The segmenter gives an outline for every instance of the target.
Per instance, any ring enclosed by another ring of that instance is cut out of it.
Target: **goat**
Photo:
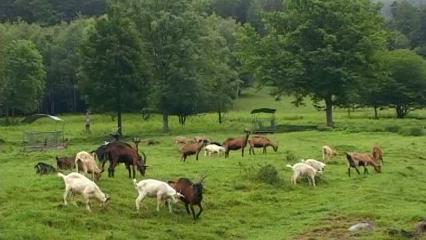
[[[327,145],[325,145],[322,147],[322,151],[323,161],[325,161],[329,160],[337,155],[337,151],[333,149],[329,146]]]
[[[293,175],[291,179],[291,180],[293,184],[297,184],[297,179],[301,176],[307,176],[310,183],[311,185],[312,183],[313,187],[316,187],[315,180],[315,176],[316,176],[318,171],[316,169],[305,163],[297,163],[292,166],[289,164],[285,165],[288,167],[293,169]]]
[[[363,166],[364,168],[364,174],[369,172],[368,171],[367,166],[369,165],[373,166],[376,172],[380,173],[381,171],[381,166],[379,160],[373,155],[372,157],[370,154],[366,153],[357,153],[353,152],[355,153],[346,153],[345,152],[348,163],[348,174],[349,178],[351,176],[350,171],[351,168],[355,168],[358,174],[360,174],[360,173],[357,167]]]
[[[187,144],[196,143],[196,141],[192,138],[190,138],[182,136],[178,136],[176,137],[175,138],[175,144]]]
[[[168,184],[162,181],[151,179],[147,179],[143,180],[137,183],[135,178],[133,181],[135,188],[138,192],[138,196],[135,201],[137,212],[140,208],[140,204],[144,199],[146,197],[157,197],[157,206],[156,210],[159,211],[160,204],[163,200],[167,201],[170,213],[172,212],[171,200],[173,203],[177,203],[177,197],[183,197],[183,195],[179,193]]]
[[[131,171],[130,166],[132,166],[133,179],[136,176],[135,167],[136,166],[141,175],[145,177],[146,168],[149,166],[146,166],[146,156],[142,151],[142,157],[137,150],[132,148],[129,144],[117,141],[116,142],[112,142],[108,144],[105,150],[105,154],[110,163],[108,170],[108,177],[114,177],[114,170],[116,166],[120,163],[124,163],[128,172],[130,179],[131,177]],[[102,171],[104,171],[104,167],[106,160],[102,165]]]
[[[277,152],[278,148],[278,145],[273,143],[267,138],[263,136],[255,135],[249,140],[248,141],[250,147],[249,148],[249,152],[250,156],[251,154],[255,155],[254,148],[263,148],[263,153],[266,154],[266,149],[269,145],[270,146],[273,148],[274,152]]]
[[[226,159],[229,155],[229,151],[232,150],[237,150],[242,149],[242,158],[244,155],[244,148],[246,147],[250,133],[250,131],[246,130],[245,131],[246,134],[245,137],[235,138],[229,138],[224,141],[223,146],[224,148],[225,146],[225,157]]]
[[[372,154],[374,158],[380,160],[383,166],[384,163],[383,158],[384,153],[382,149],[377,145],[373,146]]]
[[[301,160],[301,162],[311,166],[312,167],[316,170],[317,170],[317,173],[321,173],[323,172],[325,167],[326,167],[326,164],[322,162],[318,161],[314,159],[307,159],[305,160]]]
[[[198,141],[200,142],[188,144],[183,145],[181,149],[180,148],[181,156],[181,160],[186,161],[187,156],[191,155],[196,154],[196,160],[198,160],[199,153],[204,146],[206,145],[206,141],[202,140]]]
[[[78,162],[80,162],[83,164],[81,165],[84,173],[87,174],[89,171],[92,175],[92,179],[95,180],[99,180],[102,171],[99,169],[94,158],[94,154],[92,155],[87,152],[84,151],[78,152],[75,158],[75,165],[77,173],[78,171]]]
[[[57,167],[58,169],[65,170],[74,169],[75,163],[75,156],[71,157],[60,157],[56,156]]]
[[[203,210],[203,208],[201,204],[201,202],[203,198],[203,188],[202,181],[203,181],[205,177],[203,177],[201,181],[197,183],[193,183],[187,178],[180,178],[176,181],[168,181],[169,185],[170,185],[178,192],[185,196],[180,198],[182,202],[184,202],[187,213],[190,214],[190,212],[188,206],[190,207],[194,222],[199,217]],[[197,205],[199,207],[199,211],[195,216],[195,212],[194,210],[193,205]]]
[[[111,142],[105,141],[103,145],[99,146],[97,149],[90,152],[90,153],[95,155],[93,155],[95,159],[96,161],[96,157],[100,162],[104,162],[107,161],[106,151],[107,145]]]
[[[210,145],[205,146],[204,151],[205,149],[204,156],[207,156],[207,152],[210,157],[212,153],[217,153],[219,156],[222,155],[220,154],[225,152],[225,148],[224,147],[213,144],[208,144]]]
[[[68,205],[67,199],[70,193],[77,193],[82,194],[85,200],[86,205],[86,209],[91,213],[90,202],[90,198],[95,198],[102,203],[103,207],[111,199],[108,195],[103,193],[98,186],[94,182],[87,178],[83,175],[75,172],[73,172],[65,176],[65,175],[59,172],[57,175],[63,178],[65,185],[65,191],[63,195],[64,205]]]
[[[194,138],[195,142],[198,142],[202,141],[208,144],[211,142],[209,138],[205,136],[195,136]]]
[[[34,167],[36,170],[36,174],[42,175],[47,174],[53,173],[56,172],[56,169],[52,166],[48,164],[42,162],[38,162]]]

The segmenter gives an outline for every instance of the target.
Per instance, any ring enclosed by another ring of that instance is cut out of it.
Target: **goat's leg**
[[[135,201],[136,208],[137,212],[139,211],[141,202],[142,202],[145,196],[144,194],[139,194]]]
[[[203,210],[203,208],[201,204],[201,203],[198,204],[199,208],[199,211],[197,215],[196,214],[196,218],[200,218],[199,217]]]
[[[166,200],[169,210],[169,212],[172,213],[173,211],[172,212],[171,200],[169,199]]]
[[[315,176],[311,176],[311,178],[310,176],[313,187],[316,187],[315,180]]]
[[[348,167],[348,176],[351,177],[351,175],[350,171],[351,167]]]
[[[229,149],[226,149],[225,154],[225,158],[228,158],[229,156]]]
[[[185,208],[187,212],[187,214],[190,214],[189,208],[189,204],[185,202]]]
[[[198,160],[199,152],[201,151],[197,151],[196,154],[196,160]]]
[[[159,208],[161,203],[162,197],[162,193],[157,193],[157,207],[156,208],[157,212],[159,212]]]
[[[242,147],[242,157],[244,157],[244,147]]]
[[[195,211],[192,204],[190,204],[191,214],[192,212],[192,214],[194,222],[196,218],[195,215]]]
[[[357,167],[354,167],[359,175],[360,175],[360,172]]]
[[[132,165],[133,179],[135,179],[136,173],[135,165]]]
[[[69,190],[71,189],[67,188],[66,187],[64,194],[63,195],[64,205],[68,205],[67,199],[69,194]]]
[[[368,171],[367,167],[366,166],[362,166],[364,167],[364,174],[369,174]]]
[[[263,149],[263,154],[266,154],[266,146],[264,146]]]
[[[83,193],[83,194],[85,201],[86,205],[86,209],[90,212],[91,212],[90,203],[90,199],[88,195],[87,197],[87,195]]]

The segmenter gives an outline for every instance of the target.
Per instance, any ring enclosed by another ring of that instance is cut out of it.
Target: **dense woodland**
[[[109,112],[117,116],[119,130],[122,112],[157,113],[163,115],[163,129],[168,130],[168,117],[176,114],[183,125],[188,116],[205,112],[217,112],[219,120],[246,86],[271,87],[273,95],[278,99],[284,95],[294,96],[294,104],[303,104],[303,98],[310,97],[318,109],[325,111],[327,125],[333,127],[332,108],[341,107],[352,109],[359,107],[372,107],[376,113],[383,108],[394,108],[398,118],[405,118],[410,111],[426,106],[426,5],[420,1],[386,1],[387,17],[383,15],[383,4],[362,0],[206,0],[202,1],[114,0],[65,1],[47,0],[15,1],[0,1],[0,113],[7,123],[13,123],[14,116],[39,112],[53,114],[85,111],[90,108],[92,112]]]

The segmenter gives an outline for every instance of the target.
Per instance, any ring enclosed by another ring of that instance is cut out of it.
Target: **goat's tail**
[[[285,166],[293,169],[293,168],[294,167],[289,164],[288,164]]]
[[[58,171],[57,176],[60,177],[64,178],[66,176],[60,172],[59,173]]]

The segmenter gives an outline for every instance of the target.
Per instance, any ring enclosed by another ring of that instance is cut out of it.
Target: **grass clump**
[[[387,125],[389,126],[385,126],[385,131],[388,132],[397,133],[401,130],[401,126],[397,125]]]
[[[286,150],[284,154],[285,156],[285,160],[288,162],[293,162],[297,160],[298,158],[294,152],[289,150]]]
[[[281,179],[279,176],[278,170],[272,165],[270,164],[269,164],[262,166],[257,172],[256,179],[263,182],[268,184],[275,185],[281,183]]]
[[[423,128],[419,127],[411,127],[409,128],[403,128],[399,131],[399,135],[400,134],[404,136],[421,136],[425,135],[425,132]]]

